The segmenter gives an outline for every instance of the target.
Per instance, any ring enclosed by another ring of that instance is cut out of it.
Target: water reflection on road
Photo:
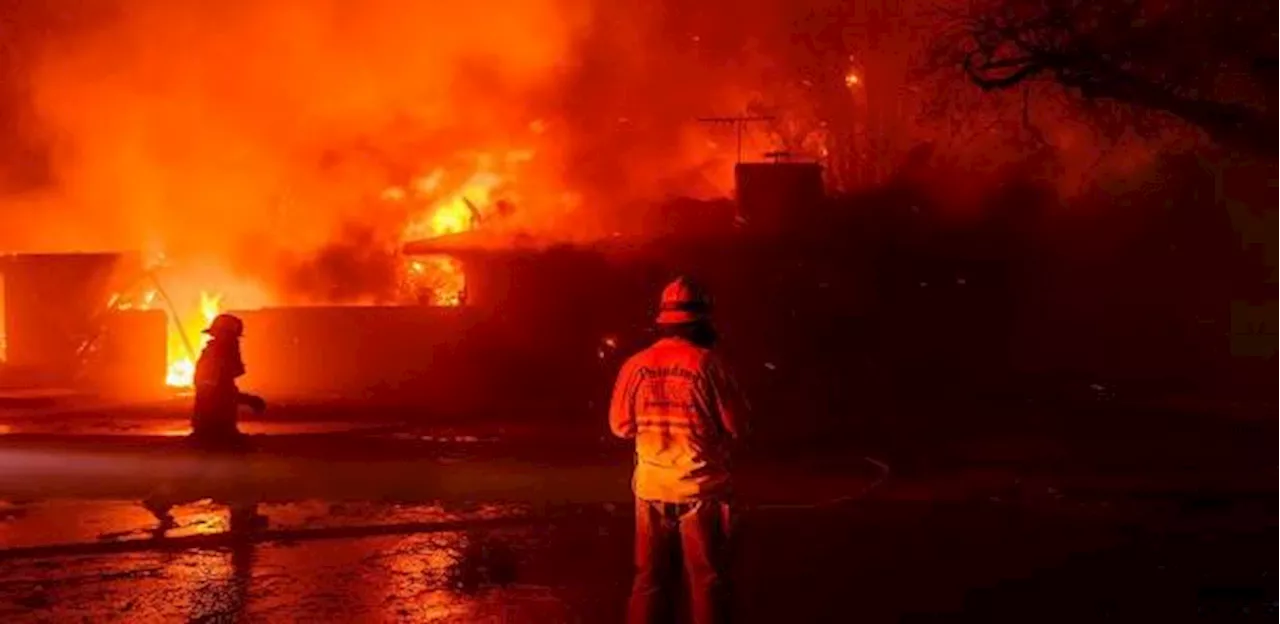
[[[69,435],[111,437],[116,436],[142,436],[183,437],[191,433],[189,416],[169,418],[83,418],[69,421],[54,419],[26,419],[0,424],[0,435]],[[285,435],[342,433],[347,434],[379,429],[376,424],[340,421],[312,422],[292,422],[245,420],[238,425],[242,432],[251,435]]]
[[[130,552],[0,561],[0,621],[225,621],[295,619],[304,614],[324,620],[435,622],[503,620],[515,604],[520,604],[521,621],[566,621],[565,604],[551,588],[521,578],[521,553],[537,541],[535,528],[471,529],[464,522],[526,513],[520,506],[495,504],[454,509],[441,506],[311,501],[260,505],[270,522],[264,531],[231,538],[227,509],[206,500],[174,508],[176,524],[159,542],[150,536],[155,521],[128,502],[58,501],[28,504],[0,524],[0,541],[5,547],[132,540]],[[418,527],[463,520],[462,530],[361,536],[367,527]],[[179,550],[151,546],[207,535],[229,537],[213,547]],[[328,531],[323,538],[309,539],[307,531]]]

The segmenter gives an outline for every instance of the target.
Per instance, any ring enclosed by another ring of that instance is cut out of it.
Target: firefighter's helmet
[[[663,325],[671,325],[689,323],[707,320],[711,311],[712,302],[705,289],[699,284],[687,277],[682,276],[677,278],[665,287],[662,293],[656,323]]]
[[[243,321],[239,317],[226,313],[217,315],[203,332],[217,338],[238,338],[243,335],[244,327]]]

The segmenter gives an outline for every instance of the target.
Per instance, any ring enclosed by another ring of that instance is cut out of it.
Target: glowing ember
[[[429,255],[412,258],[406,262],[402,278],[404,287],[420,304],[438,306],[459,306],[465,302],[466,280],[462,265],[456,259],[446,255]]]
[[[608,354],[616,350],[618,343],[616,337],[609,335],[602,338],[601,345],[597,350],[597,357],[602,360],[604,360]]]
[[[175,323],[172,317],[167,342],[167,359],[168,365],[165,384],[174,387],[192,387],[195,369],[193,356],[188,350],[187,340],[193,336],[200,336],[198,344],[193,343],[189,346],[198,352],[209,338],[201,332],[220,311],[221,295],[201,292],[199,313]]]
[[[855,72],[851,71],[845,75],[845,82],[847,86],[852,88],[860,83],[860,78]]]

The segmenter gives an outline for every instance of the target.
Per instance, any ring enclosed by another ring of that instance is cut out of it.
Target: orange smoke
[[[730,73],[717,55],[735,54],[729,38],[712,45],[710,27],[727,29],[722,20],[676,26],[658,9],[589,0],[484,0],[468,3],[320,0],[231,0],[214,4],[160,0],[103,0],[93,13],[76,11],[22,57],[35,135],[47,145],[52,182],[42,192],[21,198],[22,221],[0,236],[0,248],[55,251],[163,249],[176,263],[212,267],[236,279],[264,281],[273,301],[283,303],[349,303],[330,299],[329,279],[294,280],[315,256],[357,229],[388,250],[404,239],[494,227],[562,240],[608,235],[627,203],[673,195],[727,196],[734,150],[729,135],[697,125],[698,115],[738,113],[757,95],[743,68]],[[197,284],[192,288],[224,293],[225,284]],[[688,27],[688,32],[671,41],[668,30]],[[773,145],[752,144],[747,152],[757,154]],[[393,200],[429,194],[425,201]]]
[[[314,257],[356,229],[389,250],[403,237],[474,228],[471,208],[447,196],[468,185],[515,198],[503,227],[559,239],[608,235],[639,205],[672,196],[723,197],[731,190],[736,135],[731,128],[699,126],[698,116],[773,115],[778,123],[747,127],[742,150],[749,160],[774,150],[822,160],[844,191],[883,181],[919,147],[969,156],[958,160],[966,169],[1022,161],[1024,149],[1007,141],[1022,120],[1019,94],[982,94],[951,71],[927,71],[930,27],[940,20],[935,3],[907,2],[882,11],[835,0],[686,3],[588,0],[482,0],[467,3],[327,0],[101,0],[53,9],[34,2],[11,2],[11,14],[40,13],[41,19],[7,15],[0,50],[0,111],[0,145],[28,141],[1,163],[22,162],[44,186],[17,197],[0,197],[6,219],[0,249],[50,251],[165,249],[178,262],[216,267],[229,275],[266,281],[277,300],[333,303],[326,279],[292,280]],[[451,207],[429,213],[379,198],[391,188],[408,195],[418,183],[440,184],[438,201]],[[1097,139],[1053,143],[1073,170],[1092,172]],[[1038,92],[1029,117],[1053,138],[1078,110],[1041,105]],[[490,171],[475,156],[530,153],[518,173]]]
[[[247,306],[232,296],[248,281],[258,290],[251,305],[385,302],[398,276],[393,256],[401,241],[481,229],[563,240],[609,235],[639,206],[671,196],[727,197],[736,153],[733,130],[697,124],[697,117],[766,112],[786,121],[798,107],[781,95],[811,98],[833,83],[846,109],[845,60],[832,76],[802,75],[785,68],[814,64],[788,60],[784,44],[793,40],[785,3],[757,3],[738,20],[724,20],[718,10],[689,8],[679,3],[613,3],[596,0],[484,0],[469,3],[321,0],[230,0],[219,4],[160,0],[106,0],[39,39],[22,58],[34,129],[49,155],[49,187],[3,208],[23,215],[0,235],[0,248],[51,251],[164,249],[176,265],[213,270],[221,281],[186,281],[186,272],[170,276],[169,288],[187,290],[188,314],[197,314],[199,291],[226,293],[225,307]],[[748,159],[776,150],[817,157],[828,153],[826,118],[815,112],[791,130],[752,125],[742,148]],[[884,82],[867,67],[860,86]],[[365,280],[377,287],[348,287]]]
[[[295,2],[284,0],[195,3],[158,0],[119,0],[119,11],[105,11],[94,23],[49,42],[31,68],[33,105],[52,142],[58,185],[31,201],[51,209],[27,211],[3,246],[55,251],[162,248],[175,263],[213,268],[233,280],[273,280],[283,257],[304,258],[327,245],[350,223],[375,230],[388,242],[422,233],[458,232],[474,227],[466,200],[488,211],[499,183],[485,166],[458,156],[490,149],[502,159],[512,152],[508,140],[556,141],[532,131],[539,94],[557,80],[577,32],[587,24],[586,6],[578,0],[490,0],[477,3],[409,3],[392,0]],[[526,206],[559,202],[566,188],[557,174],[562,167],[551,157],[526,179],[502,179],[502,186],[519,187]],[[384,190],[430,184],[432,175],[449,184],[429,205],[370,207]],[[221,292],[234,284],[198,283],[188,289]],[[289,299],[290,294],[270,287],[271,300]],[[538,131],[555,124],[539,121]]]

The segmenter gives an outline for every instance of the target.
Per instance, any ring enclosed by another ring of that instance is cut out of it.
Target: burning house
[[[551,243],[478,226],[486,215],[504,216],[482,186],[444,194],[405,234],[424,237],[406,242],[394,259],[394,292],[390,298],[345,304],[228,305],[221,292],[200,290],[196,307],[189,292],[180,297],[166,290],[174,283],[164,267],[147,267],[133,255],[10,256],[4,263],[9,368],[45,370],[51,383],[78,384],[115,393],[149,395],[190,385],[194,359],[202,345],[201,329],[219,312],[234,312],[247,322],[243,351],[248,369],[244,385],[274,396],[343,397],[429,404],[442,413],[492,409],[516,395],[527,409],[586,409],[605,399],[592,389],[604,389],[621,353],[647,339],[653,292],[674,273],[694,271],[717,283],[726,308],[737,311],[724,320],[729,331],[760,333],[758,324],[778,320],[746,312],[760,287],[775,289],[797,271],[821,271],[797,257],[824,229],[813,222],[822,219],[821,169],[816,165],[797,163],[748,163],[737,166],[738,201],[676,202],[654,207],[642,230],[585,243]],[[405,202],[428,187],[426,181],[416,190],[392,189],[388,202]]]
[[[448,344],[453,363],[442,374],[473,370],[461,387],[489,384],[481,395],[519,398],[520,405],[543,404],[560,412],[600,405],[621,357],[650,339],[655,292],[676,273],[694,273],[713,283],[725,313],[716,317],[724,330],[737,336],[742,357],[761,363],[785,354],[799,339],[769,329],[784,326],[800,307],[818,305],[838,315],[843,294],[839,277],[819,260],[828,250],[850,244],[851,240],[831,237],[823,225],[834,216],[825,212],[820,166],[810,163],[744,163],[736,168],[740,186],[736,201],[683,201],[654,206],[646,230],[578,244],[539,244],[531,240],[497,240],[481,230],[407,243],[402,250],[408,259],[448,258],[465,272],[466,298],[457,318],[466,333]],[[780,293],[794,297],[790,306],[764,309],[759,305],[761,292]],[[825,254],[829,262],[838,262],[837,255]]]

